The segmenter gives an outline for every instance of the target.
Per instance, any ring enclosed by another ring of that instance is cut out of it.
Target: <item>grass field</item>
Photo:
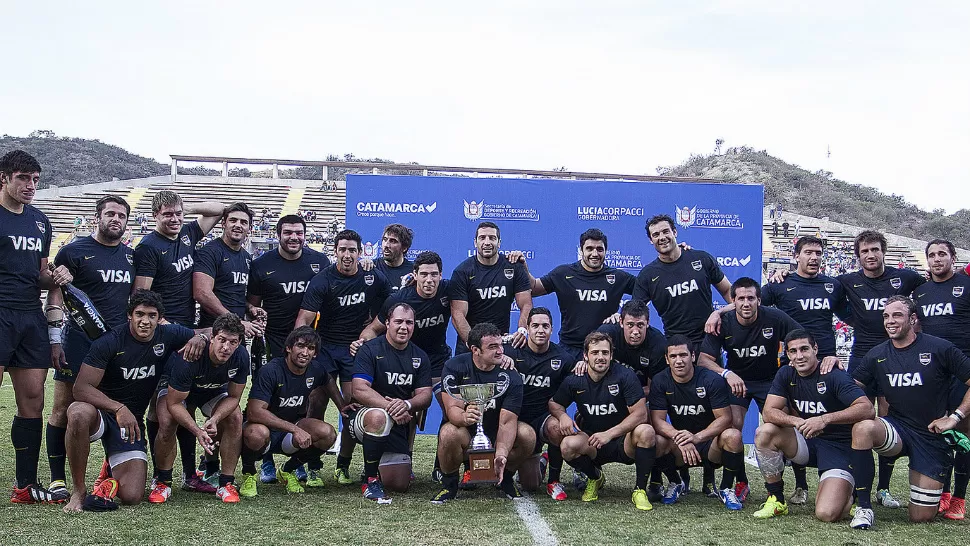
[[[176,490],[169,502],[160,506],[144,504],[105,514],[64,515],[59,507],[0,504],[0,544],[68,544],[72,546],[91,544],[328,544],[526,545],[533,539],[512,504],[489,487],[465,493],[456,501],[443,506],[430,505],[429,499],[438,489],[429,479],[435,439],[419,435],[415,453],[417,481],[409,494],[395,496],[392,504],[381,506],[362,500],[358,486],[338,487],[330,475],[326,488],[287,497],[281,485],[261,485],[259,496],[234,506],[224,505],[215,498]],[[815,522],[811,503],[801,507],[791,506],[792,515],[763,522],[750,516],[766,496],[757,469],[749,468],[752,492],[744,511],[730,514],[718,501],[693,493],[673,507],[656,506],[652,512],[637,512],[630,502],[632,467],[607,465],[607,486],[598,502],[586,505],[572,489],[568,502],[556,503],[543,493],[535,498],[541,513],[560,544],[594,545],[615,544],[686,545],[805,544],[848,545],[889,544],[965,544],[970,536],[970,523],[941,520],[927,525],[910,525],[904,509],[890,510],[876,507],[877,527],[870,532],[850,531],[847,522],[833,525]],[[14,480],[13,453],[8,432],[15,409],[9,378],[5,378],[0,394],[0,483],[10,485]],[[892,490],[908,498],[908,485],[903,481],[905,460],[898,462]],[[93,446],[89,483],[100,465],[100,446]],[[45,484],[48,477],[46,456],[42,451],[40,475]],[[358,449],[351,471],[353,476],[360,471],[361,457]],[[325,457],[325,469],[332,470],[333,456]],[[700,483],[700,470],[695,470],[694,484]],[[816,487],[809,472],[812,495]],[[49,397],[54,382],[48,380]],[[567,466],[563,473],[566,478],[571,474]]]

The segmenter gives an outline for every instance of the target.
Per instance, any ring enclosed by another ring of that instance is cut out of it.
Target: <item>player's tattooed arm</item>
[[[192,204],[186,206],[184,211],[186,215],[200,215],[197,219],[199,227],[204,235],[209,233],[222,217],[226,208],[224,204],[214,201],[208,201],[200,203]]]

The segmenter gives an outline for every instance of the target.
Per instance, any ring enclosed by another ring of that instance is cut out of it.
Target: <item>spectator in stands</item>
[[[796,239],[799,237],[800,231],[800,219],[796,219],[794,227],[794,235]]]
[[[784,221],[782,225],[783,229],[783,237],[787,239],[789,236],[789,223],[786,219],[786,221]]]
[[[772,237],[778,237],[779,232],[779,228],[777,220],[776,220],[772,222]]]

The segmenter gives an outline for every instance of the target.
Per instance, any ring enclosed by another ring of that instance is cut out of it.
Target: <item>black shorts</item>
[[[323,343],[321,347],[320,353],[328,356],[336,367],[336,373],[341,383],[351,382],[355,365],[354,361],[354,357],[350,354],[349,345]]]
[[[45,369],[51,367],[51,356],[46,316],[42,310],[24,311],[0,308],[0,368],[6,368]]]
[[[286,431],[270,429],[270,441],[261,455],[274,454],[281,454],[289,456],[299,451],[294,445],[294,451],[288,451],[284,450],[283,443],[284,438],[290,433]]]
[[[220,401],[228,397],[228,390],[218,391],[190,392],[184,402],[187,407],[193,407],[199,409],[203,415],[207,418],[211,417],[214,410]]]
[[[267,362],[272,359],[278,357],[285,357],[285,342],[287,335],[276,335],[267,331],[265,334],[266,344],[266,358]]]
[[[892,416],[878,418],[893,427],[902,443],[902,449],[898,455],[909,457],[909,469],[917,472],[942,483],[949,474],[952,466],[952,449],[946,443],[942,436],[931,433],[927,430],[918,430],[902,423]]]
[[[756,402],[761,413],[765,406],[766,399],[772,384],[772,380],[745,380],[746,395],[743,397],[738,397],[732,394],[730,396],[730,401],[731,405],[741,406],[746,409],[749,407],[752,399]]]
[[[957,409],[962,402],[965,395],[970,388],[964,383],[959,381],[956,377],[952,377],[950,388],[948,394],[948,398],[947,409],[952,412],[953,410]]]
[[[550,412],[546,411],[530,420],[520,420],[530,426],[535,431],[536,439],[534,453],[538,453],[542,451],[543,445],[547,443],[548,440],[543,432],[543,429],[547,419],[552,419]]]
[[[114,467],[126,461],[136,459],[148,462],[146,436],[144,420],[139,418],[138,424],[141,434],[141,439],[131,442],[123,435],[113,413],[99,410],[100,420],[99,431],[89,436],[89,442],[101,441],[110,466]]]
[[[431,363],[431,378],[440,378],[442,375],[444,363],[451,358],[450,352],[447,354],[444,353],[429,355]]]
[[[66,364],[62,366],[61,370],[55,370],[54,376],[54,380],[63,382],[73,384],[82,364],[90,349],[92,342],[80,328],[70,324],[66,329],[62,346],[65,354]]]
[[[623,447],[624,445],[625,435],[610,441],[598,450],[594,462],[598,467],[608,463],[620,463],[628,465],[634,464],[635,460],[626,454]]]
[[[805,466],[817,468],[820,476],[826,472],[833,469],[846,471],[851,473],[851,463],[852,451],[851,444],[847,443],[842,443],[822,438],[813,438],[805,440],[809,450],[809,459]]]

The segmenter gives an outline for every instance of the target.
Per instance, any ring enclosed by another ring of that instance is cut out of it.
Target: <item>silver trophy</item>
[[[446,376],[442,382],[443,389],[451,396],[467,403],[477,405],[480,409],[481,415],[476,424],[476,433],[471,440],[468,450],[469,468],[472,483],[487,482],[494,482],[496,478],[494,472],[494,445],[484,431],[483,420],[487,405],[491,400],[501,397],[507,390],[510,382],[509,376],[503,371],[499,377],[499,381],[495,383],[483,383],[460,385],[456,386],[452,384],[454,380],[454,376]]]

